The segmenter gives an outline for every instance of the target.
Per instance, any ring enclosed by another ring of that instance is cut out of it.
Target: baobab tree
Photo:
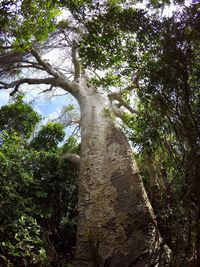
[[[102,86],[93,83],[87,69],[84,68],[78,52],[81,43],[87,30],[76,15],[63,26],[63,22],[58,24],[45,43],[38,42],[37,38],[28,38],[28,42],[20,33],[16,38],[8,36],[7,41],[2,45],[0,61],[2,76],[8,75],[0,83],[0,88],[5,90],[13,88],[11,95],[17,93],[22,85],[26,84],[30,86],[45,85],[44,92],[59,88],[71,94],[77,101],[80,107],[81,149],[80,164],[77,162],[78,158],[71,155],[64,155],[70,160],[75,160],[80,169],[78,201],[78,219],[76,253],[74,265],[78,267],[91,266],[111,266],[116,267],[127,266],[170,266],[170,250],[163,242],[158,229],[153,211],[147,196],[135,162],[133,158],[130,146],[122,130],[116,126],[112,115],[122,116],[122,106],[130,111],[135,112],[123,99],[123,90],[114,90],[108,93]],[[124,89],[130,92],[137,84],[137,77]],[[53,57],[44,60],[44,54],[54,49]],[[25,28],[29,34],[28,26],[31,22],[24,15],[22,25],[29,21]],[[26,6],[23,12],[36,16],[33,11]],[[38,9],[40,1],[32,1]],[[62,57],[64,64],[57,61]],[[38,15],[45,19],[45,13]],[[16,75],[22,69],[20,76]],[[38,36],[42,36],[39,31]],[[8,42],[12,44],[7,46]],[[45,12],[50,12],[50,9]]]

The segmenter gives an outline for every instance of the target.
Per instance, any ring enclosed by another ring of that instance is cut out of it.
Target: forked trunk
[[[135,163],[132,158],[131,150],[126,138],[120,129],[117,128],[107,114],[109,103],[107,96],[95,90],[95,88],[84,88],[87,90],[82,90],[79,100],[81,111],[81,134],[82,138],[81,147],[81,159],[79,189],[79,217],[78,221],[76,255],[74,265],[75,267],[124,267],[139,266],[143,267],[148,266],[169,266],[170,255],[170,251],[163,243],[159,233],[151,206],[147,197]]]

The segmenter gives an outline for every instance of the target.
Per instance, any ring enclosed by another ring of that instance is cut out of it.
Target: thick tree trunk
[[[97,92],[94,88],[85,88],[88,90],[82,90],[82,94],[79,101],[81,109],[81,159],[79,189],[79,217],[78,221],[76,255],[74,265],[75,267],[124,267],[139,266],[143,267],[148,266],[169,266],[170,255],[170,251],[163,243],[157,228],[153,212],[145,191],[135,163],[132,158],[131,149],[122,131],[116,127],[110,118],[106,115],[109,104],[108,98],[102,93]]]

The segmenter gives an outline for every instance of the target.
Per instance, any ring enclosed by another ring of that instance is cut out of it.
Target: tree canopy
[[[123,126],[131,143],[135,148],[139,168],[158,222],[159,229],[164,240],[173,252],[173,266],[179,266],[186,261],[200,261],[200,166],[199,162],[200,144],[200,100],[199,79],[200,67],[199,63],[200,51],[199,44],[200,26],[200,6],[197,1],[189,3],[181,0],[175,1],[124,1],[113,0],[101,1],[42,0],[26,1],[5,1],[1,2],[0,57],[0,89],[5,90],[12,89],[11,95],[15,95],[25,84],[29,86],[42,85],[43,92],[55,90],[59,87],[69,92],[74,96],[78,94],[76,84],[80,81],[80,72],[87,76],[87,82],[95,88],[102,87],[113,104],[113,110],[104,110],[106,115]],[[50,183],[66,198],[66,191],[73,194],[73,200],[67,199],[65,205],[73,201],[72,210],[74,207],[76,189],[70,184],[65,184],[62,173],[58,175],[58,167],[64,172],[63,163],[59,157],[58,143],[64,138],[63,125],[49,123],[27,144],[28,140],[40,118],[20,97],[14,104],[0,108],[0,128],[5,131],[1,138],[1,144],[4,176],[10,178],[12,173],[19,175],[18,179],[23,181],[22,187],[26,188],[26,178],[37,187],[43,183],[43,179],[50,179]],[[18,227],[24,227],[24,215],[37,234],[31,242],[39,246],[42,239],[38,241],[42,219],[38,220],[23,208]],[[19,164],[8,170],[8,163],[14,154],[14,150],[20,151],[18,157],[23,158],[25,153],[40,165],[35,169]],[[6,198],[11,202],[15,202],[14,192],[18,190],[14,185]],[[53,177],[59,180],[59,175],[62,183],[66,186],[64,191],[52,181]],[[55,225],[61,225],[61,216],[60,214],[57,223],[52,221],[54,237],[58,238]],[[175,8],[170,17],[163,14],[167,7]],[[46,191],[39,192],[45,196],[52,194],[45,181]],[[67,150],[72,140],[62,147]],[[68,177],[74,177],[74,173],[70,169]],[[51,55],[52,51],[57,54],[56,60]],[[57,204],[52,202],[52,212],[55,212],[54,208]],[[181,222],[184,227],[176,231]],[[39,207],[43,214],[46,207]],[[45,165],[51,166],[50,170],[46,170]],[[60,197],[56,196],[56,200],[61,202]],[[21,199],[18,204],[25,205]]]

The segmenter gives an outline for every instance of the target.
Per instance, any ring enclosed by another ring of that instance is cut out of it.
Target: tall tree
[[[36,0],[31,3],[23,0],[19,6],[20,12],[14,19],[15,24],[11,23],[9,28],[10,32],[2,47],[5,51],[0,58],[1,74],[12,73],[20,69],[26,69],[19,78],[14,75],[11,82],[6,79],[0,82],[1,89],[14,88],[12,94],[18,91],[21,85],[25,84],[34,85],[46,85],[50,87],[45,90],[51,90],[56,87],[62,88],[76,98],[80,106],[81,120],[81,156],[79,186],[78,223],[76,253],[74,265],[78,267],[89,266],[170,266],[170,251],[161,238],[152,208],[148,199],[128,142],[123,132],[115,124],[112,118],[112,113],[122,114],[118,110],[119,106],[134,111],[123,99],[121,90],[109,94],[100,84],[92,82],[82,64],[78,54],[78,43],[81,43],[82,55],[85,47],[92,50],[90,54],[94,57],[90,60],[95,67],[106,68],[113,66],[117,68],[123,59],[123,37],[129,38],[131,36],[118,31],[119,20],[112,21],[112,15],[121,15],[121,19],[128,11],[116,3],[119,1],[112,1],[96,3],[92,1],[69,1],[63,2],[71,12],[73,16],[65,21],[58,23],[57,30],[50,35],[47,43],[41,43],[49,31],[53,29],[52,19],[55,14],[54,4],[50,1],[45,2]],[[72,67],[56,62],[47,62],[41,54],[54,48],[59,56],[67,55],[71,57]],[[147,23],[145,13],[131,8],[128,10],[135,22],[140,18],[140,22]],[[135,85],[135,80],[129,84],[125,91],[130,91]],[[27,70],[38,70],[37,76],[33,77]],[[105,80],[105,86],[111,78],[109,73]],[[104,17],[105,12],[108,18],[112,24],[108,24]],[[118,107],[113,104],[116,99],[118,102]],[[105,52],[100,55],[103,46]],[[6,64],[9,58],[11,64]],[[117,85],[117,78],[115,74],[115,80]],[[116,30],[112,32],[114,25]],[[13,43],[9,47],[7,43]],[[69,77],[73,72],[73,78]],[[15,27],[17,21],[19,26]],[[99,44],[101,50],[97,49]]]

